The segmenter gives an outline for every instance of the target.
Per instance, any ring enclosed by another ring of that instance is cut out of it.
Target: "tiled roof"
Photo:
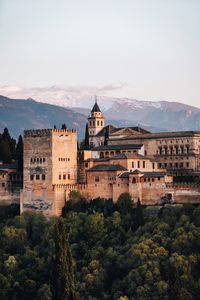
[[[101,111],[96,101],[93,107],[91,112],[101,112]]]
[[[128,170],[124,167],[118,164],[116,165],[100,164],[102,165],[97,165],[86,171],[89,172],[104,171],[124,171]]]
[[[141,172],[140,170],[136,169],[135,171],[131,172],[125,172],[119,175],[121,176],[118,177],[123,178],[128,178],[130,174],[131,175],[135,175],[140,174],[142,175],[142,177],[148,178],[163,177],[168,174],[164,173],[166,172]]]
[[[125,144],[121,145],[108,145],[96,147],[91,149],[93,151],[114,150],[118,150],[133,149],[142,149],[140,148],[144,145],[142,144]]]

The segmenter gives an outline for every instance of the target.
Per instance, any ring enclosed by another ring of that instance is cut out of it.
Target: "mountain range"
[[[61,126],[61,124],[66,123],[68,127],[77,129],[79,133],[79,138],[83,138],[85,125],[87,118],[94,103],[94,97],[95,93],[103,93],[96,88],[64,88],[55,86],[48,88],[23,89],[16,87],[4,86],[0,88],[0,93],[4,93],[4,96],[0,96],[0,131],[6,126],[11,130],[14,135],[17,135],[25,129],[32,128],[45,128],[55,126]],[[107,124],[112,124],[116,126],[134,126],[139,125],[151,131],[166,131],[189,130],[200,130],[200,108],[195,107],[177,102],[159,101],[144,101],[127,98],[120,98],[105,96],[98,96],[98,103],[104,114]]]

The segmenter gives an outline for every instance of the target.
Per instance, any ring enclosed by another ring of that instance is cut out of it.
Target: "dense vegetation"
[[[23,140],[21,134],[19,137],[18,142],[13,138],[11,136],[7,128],[6,127],[1,135],[0,133],[0,161],[4,163],[5,164],[9,164],[15,161],[18,161],[18,165],[20,171],[21,170],[23,169]]]
[[[0,221],[0,299],[36,299],[40,300],[55,299],[54,293],[52,293],[54,284],[59,284],[58,276],[64,277],[64,270],[68,270],[66,278],[74,293],[75,289],[72,270],[74,268],[77,294],[73,298],[90,300],[101,299],[139,300],[156,299],[183,300],[200,299],[200,206],[186,205],[182,206],[142,207],[139,202],[135,208],[131,207],[128,195],[123,195],[115,206],[111,201],[105,201],[97,199],[90,203],[81,200],[78,194],[74,194],[63,214],[64,230],[60,227],[55,230],[58,218],[54,217],[48,220],[41,214],[31,212],[27,212],[19,217],[12,206],[4,212],[1,208]],[[70,260],[71,254],[65,254],[70,250],[63,250],[69,246],[67,238],[68,234],[70,246],[74,262],[73,268]],[[60,266],[55,269],[55,263],[58,259],[63,266],[58,273]],[[69,297],[59,299],[73,299]],[[61,248],[57,248],[59,243]],[[57,250],[55,255],[55,246]]]

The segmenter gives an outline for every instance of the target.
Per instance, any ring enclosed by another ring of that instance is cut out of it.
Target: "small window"
[[[140,161],[138,161],[138,168],[140,168]]]
[[[68,174],[68,180],[70,180],[70,174]]]
[[[5,183],[3,181],[2,186],[3,187],[5,187]]]
[[[134,161],[132,161],[132,168],[134,168]]]
[[[42,180],[45,180],[45,174],[42,174]]]
[[[63,180],[66,180],[66,174],[63,174]]]
[[[100,180],[99,181],[99,176],[95,176],[95,182],[99,182]]]
[[[145,168],[145,161],[143,161],[143,168]]]
[[[30,179],[31,181],[34,180],[34,175],[30,175]]]
[[[43,158],[43,162],[45,162],[45,158]]]
[[[70,161],[70,158],[68,158],[68,161]]]
[[[152,168],[155,169],[155,163],[152,163]]]
[[[85,168],[88,168],[88,163],[85,163]]]
[[[36,174],[36,180],[40,180],[40,175],[38,174]]]
[[[59,180],[61,180],[61,174],[59,174]]]

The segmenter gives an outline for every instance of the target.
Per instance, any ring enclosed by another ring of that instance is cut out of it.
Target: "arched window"
[[[100,152],[100,158],[104,158],[104,153],[102,152]]]

